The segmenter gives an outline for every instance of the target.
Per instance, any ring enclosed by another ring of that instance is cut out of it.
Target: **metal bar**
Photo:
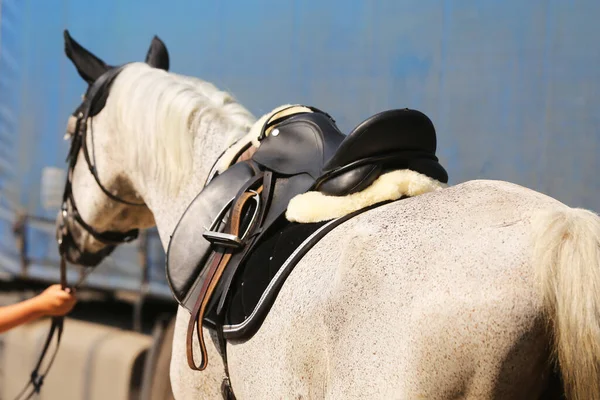
[[[155,377],[157,363],[161,348],[164,342],[165,336],[165,332],[170,322],[171,316],[160,315],[156,320],[152,334],[152,344],[148,351],[144,365],[140,396],[140,400],[150,400],[151,396],[152,382],[156,379],[165,379],[162,377]]]
[[[140,286],[140,289],[137,300],[134,305],[133,326],[134,331],[138,332],[142,331],[142,319],[143,304],[148,293],[149,289],[149,267],[147,251],[148,251],[148,236],[146,231],[141,231],[138,240],[138,260],[142,270],[142,274]]]
[[[27,236],[27,218],[26,214],[22,213],[18,213],[15,220],[13,224],[13,234],[15,237],[16,245],[19,252],[21,268],[21,275],[23,278],[27,276],[28,268],[28,263],[29,265],[27,254],[28,247]]]

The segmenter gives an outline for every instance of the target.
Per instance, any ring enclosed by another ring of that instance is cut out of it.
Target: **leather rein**
[[[83,102],[72,116],[77,118],[75,130],[72,134],[70,149],[66,160],[68,164],[67,179],[64,189],[61,208],[62,218],[57,234],[57,241],[60,257],[60,283],[63,290],[67,289],[66,257],[65,238],[75,243],[67,225],[69,216],[96,240],[108,246],[115,246],[135,240],[138,236],[140,230],[134,229],[126,232],[112,231],[99,231],[87,223],[80,215],[73,195],[72,184],[74,169],[78,159],[79,153],[83,153],[88,168],[101,191],[113,201],[132,206],[146,206],[143,202],[134,202],[123,199],[113,194],[101,183],[96,166],[93,129],[91,118],[99,113],[105,105],[109,87],[124,66],[111,69],[99,77],[88,90]],[[207,356],[201,328],[203,315],[208,301],[231,253],[218,251],[218,255],[211,266],[212,277],[205,282],[206,287],[198,301],[195,318],[191,318],[188,334],[188,362],[193,369],[200,370],[206,368]],[[53,364],[59,348],[64,328],[64,316],[52,317],[52,323],[41,353],[28,382],[14,400],[27,400],[40,393],[45,378]],[[254,196],[244,195],[233,208],[233,222],[229,227],[236,235],[242,208]],[[191,337],[195,324],[202,351],[202,361],[200,366],[195,365],[191,348]],[[229,166],[250,159],[257,148],[248,143],[236,155]],[[222,386],[222,392],[225,398],[234,398],[230,384],[224,345],[224,340],[220,346],[223,352],[227,377]],[[43,363],[54,337],[56,335],[56,346],[46,368],[41,372]],[[284,117],[269,121],[263,125],[259,140],[265,137],[265,131],[270,127],[288,118]],[[88,268],[75,285],[70,287],[73,291],[82,284],[87,276],[94,269]],[[205,187],[219,173],[213,168],[205,183]],[[88,120],[90,124],[91,155],[88,145]],[[215,165],[221,160],[219,156]],[[262,184],[258,191],[262,191]],[[308,107],[316,111],[322,111]]]
[[[76,205],[72,189],[72,181],[74,169],[80,152],[82,152],[91,174],[102,191],[111,199],[117,202],[133,206],[144,206],[144,203],[137,203],[128,201],[113,194],[101,183],[95,164],[95,154],[93,146],[93,129],[90,123],[90,130],[92,146],[91,156],[87,143],[87,128],[88,120],[100,111],[97,107],[98,103],[107,100],[102,98],[103,92],[116,76],[122,68],[117,68],[109,71],[97,79],[87,92],[85,100],[75,113],[77,119],[76,128],[73,133],[71,145],[67,159],[68,165],[67,179],[63,194],[61,210],[62,220],[57,233],[57,241],[60,257],[60,285],[63,290],[69,287],[67,283],[65,239],[69,238],[74,243],[66,221],[70,216],[88,233],[95,239],[108,246],[112,246],[133,241],[137,238],[139,231],[135,229],[126,232],[108,231],[100,232],[84,221],[80,214]],[[50,329],[40,355],[27,383],[14,400],[27,400],[40,393],[41,388],[58,352],[64,327],[64,316],[54,316],[52,321]],[[47,355],[54,336],[56,336],[56,346],[46,368],[41,372],[43,362]],[[74,291],[83,283],[93,268],[88,268],[74,285],[69,288]],[[71,213],[69,213],[69,202],[71,206]]]
[[[98,186],[111,200],[124,204],[134,206],[145,206],[145,203],[137,203],[120,198],[109,191],[101,182],[96,167],[94,145],[93,126],[90,119],[101,111],[106,99],[108,88],[123,67],[119,67],[108,71],[97,79],[87,92],[84,101],[72,115],[76,120],[75,130],[72,134],[70,149],[66,160],[68,164],[67,179],[63,193],[61,209],[62,217],[61,223],[57,232],[57,241],[60,257],[60,283],[63,290],[67,288],[66,256],[65,239],[69,239],[75,244],[67,225],[69,216],[96,240],[109,246],[114,246],[135,240],[138,236],[140,230],[134,229],[126,232],[110,231],[99,231],[84,221],[79,212],[74,197],[72,187],[73,172],[78,159],[79,153],[83,153],[87,165]],[[52,366],[59,348],[64,328],[64,316],[52,317],[52,323],[40,355],[27,383],[15,398],[15,400],[29,400],[35,395],[40,393],[45,378]],[[247,145],[236,157],[237,161],[251,157],[256,148]],[[56,346],[46,368],[41,372],[43,363],[54,337],[56,335]],[[73,291],[82,284],[93,269],[89,267],[71,288]],[[90,139],[92,144],[91,155],[88,145],[88,121],[90,121]]]

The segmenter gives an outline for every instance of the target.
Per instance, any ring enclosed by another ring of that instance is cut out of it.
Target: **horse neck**
[[[171,234],[184,211],[193,199],[202,189],[212,167],[220,155],[227,147],[227,135],[224,129],[231,129],[231,125],[227,128],[217,120],[202,124],[202,126],[195,134],[193,149],[193,168],[181,184],[178,194],[170,193],[158,187],[156,182],[145,182],[145,192],[142,196],[152,212],[164,248],[167,249]]]

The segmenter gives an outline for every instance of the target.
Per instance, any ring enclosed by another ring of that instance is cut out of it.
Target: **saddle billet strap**
[[[191,369],[201,371],[205,369],[208,364],[208,359],[206,347],[202,331],[202,325],[207,306],[224,270],[228,263],[232,255],[231,249],[220,249],[216,251],[204,282],[191,314],[188,326],[187,335],[186,351],[188,364]],[[250,192],[244,192],[237,200],[232,209],[228,233],[235,235],[239,235],[243,209],[247,202],[257,194]],[[194,325],[196,327],[201,353],[201,361],[200,365],[196,365],[193,356],[193,339]],[[255,191],[259,194],[262,192],[262,186]],[[247,229],[251,230],[252,226]]]
[[[56,357],[62,336],[64,324],[64,317],[60,316],[52,317],[52,323],[41,353],[35,367],[30,375],[30,379],[22,390],[15,398],[15,400],[23,399],[26,400],[31,399],[35,394],[39,394],[45,378],[49,371]],[[49,349],[56,332],[56,347],[44,372],[40,374],[40,369]],[[67,286],[66,275],[66,261],[64,257],[61,257],[60,266],[60,283],[63,290],[65,290]],[[31,385],[31,389],[28,393],[27,390]],[[27,393],[27,397],[22,397]]]

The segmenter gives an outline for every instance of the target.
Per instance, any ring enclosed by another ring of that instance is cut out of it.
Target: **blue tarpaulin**
[[[2,0],[0,11],[0,265],[15,274],[21,269],[11,229],[13,213],[22,211],[29,215],[53,219],[57,210],[43,205],[40,198],[42,172],[49,167],[63,168],[68,145],[61,140],[68,116],[78,104],[85,85],[63,53],[62,29],[68,28],[75,39],[112,65],[142,60],[154,33],[164,39],[171,56],[171,71],[196,76],[232,93],[257,116],[283,103],[306,103],[328,111],[346,132],[372,114],[385,109],[408,107],[419,109],[431,117],[438,131],[438,153],[452,184],[476,178],[502,179],[528,186],[574,206],[600,210],[599,152],[600,148],[600,54],[597,50],[600,3],[594,0],[470,1],[447,0],[327,1],[306,0],[216,1],[150,1]],[[116,286],[136,287],[140,273],[135,245],[120,249],[113,258],[117,265],[104,265],[90,279]],[[30,274],[42,274],[57,261],[53,230],[39,226],[29,229],[28,251],[33,263]],[[166,292],[162,248],[154,236],[150,249],[151,279],[157,292]]]

